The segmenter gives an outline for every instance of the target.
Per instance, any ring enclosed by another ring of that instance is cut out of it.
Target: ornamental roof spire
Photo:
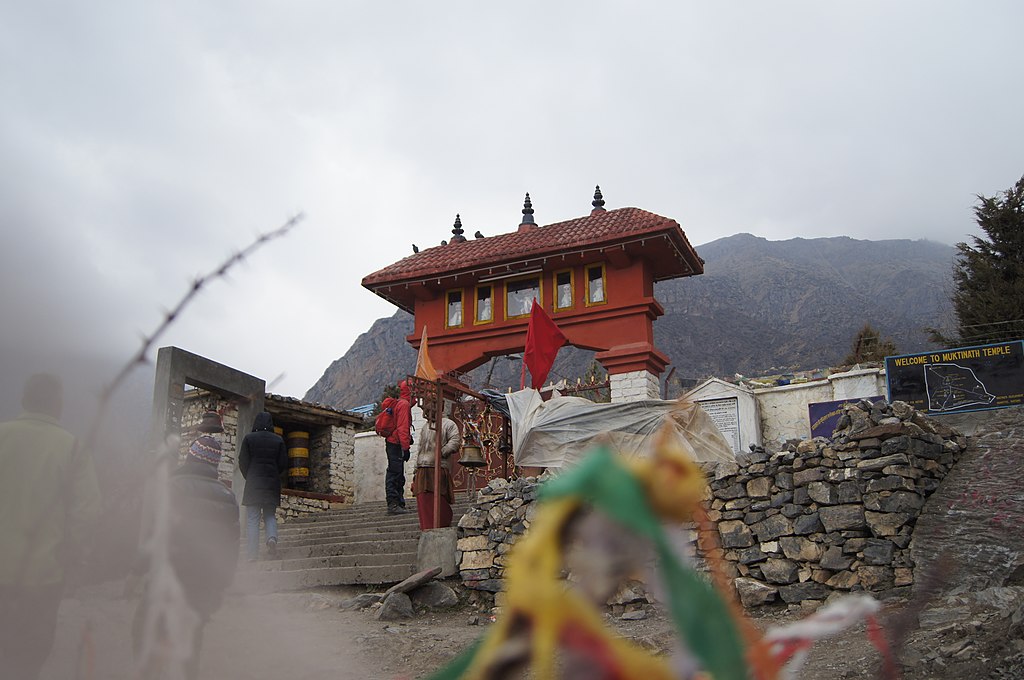
[[[450,241],[452,243],[467,241],[463,234],[464,231],[462,225],[460,215],[457,213],[452,231],[453,235]]]
[[[528,191],[525,196],[524,205],[522,212],[523,215],[522,220],[519,226],[519,231],[524,231],[536,228],[536,224],[533,216],[534,211]]]
[[[592,210],[592,214],[601,211],[605,211],[604,207],[605,203],[599,185],[595,187],[594,197],[592,203],[593,208]]]

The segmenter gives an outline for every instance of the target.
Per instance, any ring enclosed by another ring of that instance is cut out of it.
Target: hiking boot
[[[389,515],[396,515],[403,514],[407,512],[407,510],[401,506],[397,504],[392,504],[388,506],[387,513]]]
[[[277,541],[276,537],[272,537],[267,540],[268,559],[277,559]]]

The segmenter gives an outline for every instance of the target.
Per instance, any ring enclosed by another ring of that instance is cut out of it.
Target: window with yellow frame
[[[505,319],[529,316],[532,306],[532,300],[537,299],[540,303],[542,299],[541,276],[538,274],[505,281]]]
[[[493,288],[490,284],[482,285],[476,287],[475,291],[474,324],[485,324],[493,321]]]
[[[585,266],[586,278],[586,302],[587,306],[599,305],[607,303],[606,272],[604,263]]]
[[[457,328],[463,326],[463,291],[460,289],[447,291],[446,296],[446,313],[445,328]]]
[[[574,278],[572,269],[558,271],[553,274],[554,288],[554,310],[558,311],[570,309],[574,306]]]

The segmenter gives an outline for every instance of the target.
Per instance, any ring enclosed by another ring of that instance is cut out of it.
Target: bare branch
[[[170,311],[165,312],[163,320],[151,334],[144,336],[141,345],[135,354],[124,364],[111,383],[105,386],[101,392],[99,399],[98,411],[85,441],[87,450],[91,450],[93,444],[105,411],[113,394],[120,386],[135,367],[146,364],[148,355],[153,346],[198,294],[206,284],[218,278],[224,277],[230,269],[247,258],[261,246],[288,233],[304,219],[304,214],[300,212],[289,219],[281,226],[272,231],[263,233],[242,250],[236,252],[208,273],[194,279],[188,291]]]

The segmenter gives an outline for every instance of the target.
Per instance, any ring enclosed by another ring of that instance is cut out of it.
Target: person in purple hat
[[[240,535],[238,506],[233,493],[218,477],[217,467],[221,459],[221,445],[213,436],[201,435],[192,443],[184,460],[170,475],[170,513],[169,560],[182,587],[187,604],[199,615],[200,621],[194,632],[192,654],[185,664],[186,678],[197,678],[203,627],[222,602],[224,592],[233,580],[236,568]],[[148,602],[143,599],[136,614],[133,630],[135,648],[139,651]],[[145,571],[150,566],[144,558],[135,567]]]

